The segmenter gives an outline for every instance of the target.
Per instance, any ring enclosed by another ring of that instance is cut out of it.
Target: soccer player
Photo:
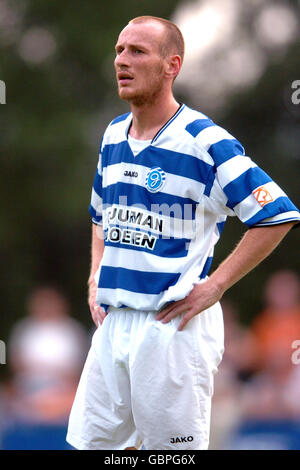
[[[109,124],[102,138],[89,211],[92,217],[92,249],[89,282],[89,304],[93,320],[97,326],[71,411],[67,439],[77,449],[130,449],[143,447],[150,450],[178,449],[208,449],[213,378],[221,361],[224,349],[222,309],[219,302],[225,292],[270,254],[300,217],[299,211],[275,182],[246,155],[240,142],[202,113],[176,101],[172,91],[173,83],[180,70],[184,55],[184,43],[180,30],[171,22],[157,17],[139,17],[132,20],[120,33],[116,46],[115,68],[119,96],[130,104],[131,112],[118,117]],[[215,245],[220,236],[227,217],[236,215],[249,228],[234,250],[212,274],[208,276]]]

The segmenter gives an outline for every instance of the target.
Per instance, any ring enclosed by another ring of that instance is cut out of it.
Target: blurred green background
[[[33,287],[45,282],[56,283],[71,301],[72,315],[88,328],[93,327],[87,304],[86,282],[89,273],[91,224],[88,209],[92,182],[97,162],[100,139],[103,131],[112,118],[128,110],[128,105],[120,101],[117,95],[113,70],[114,46],[119,32],[132,17],[147,14],[174,19],[188,37],[186,63],[175,89],[176,98],[208,115],[242,142],[248,155],[277,181],[299,208],[300,105],[292,102],[292,82],[300,78],[299,2],[290,0],[282,2],[262,1],[205,1],[141,0],[102,2],[90,0],[78,1],[28,0],[24,1],[0,0],[0,79],[6,83],[6,104],[0,107],[0,205],[1,295],[0,339],[6,341],[15,322],[26,314],[25,299]],[[281,267],[299,270],[299,231],[294,229],[272,255],[227,294],[239,306],[242,322],[248,324],[261,307],[263,285],[269,274]],[[215,253],[214,268],[228,254],[245,230],[239,220],[229,219]],[[206,29],[196,21],[201,12],[208,17]],[[7,373],[7,366],[0,366],[1,377]]]

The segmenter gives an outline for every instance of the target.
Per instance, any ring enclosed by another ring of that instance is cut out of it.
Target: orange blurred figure
[[[287,366],[292,364],[290,359],[292,352],[292,344],[295,340],[300,339],[300,281],[298,275],[294,272],[290,270],[280,270],[272,275],[265,286],[264,296],[265,308],[257,317],[254,321],[252,326],[252,330],[256,338],[258,349],[257,361],[260,368],[264,368],[280,355]]]

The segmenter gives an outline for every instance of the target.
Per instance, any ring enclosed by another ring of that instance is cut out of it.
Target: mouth
[[[124,85],[130,83],[133,79],[133,78],[129,73],[125,72],[119,72],[117,75],[118,83]]]

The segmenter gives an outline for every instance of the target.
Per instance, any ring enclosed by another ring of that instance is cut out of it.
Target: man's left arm
[[[185,312],[180,323],[178,330],[182,330],[190,319],[204,310],[210,307],[220,300],[225,292],[267,257],[277,246],[296,222],[282,224],[264,227],[255,227],[248,230],[231,254],[226,258],[207,280],[196,285],[187,297],[171,304],[160,312],[156,318],[164,323],[168,322],[173,318]]]

